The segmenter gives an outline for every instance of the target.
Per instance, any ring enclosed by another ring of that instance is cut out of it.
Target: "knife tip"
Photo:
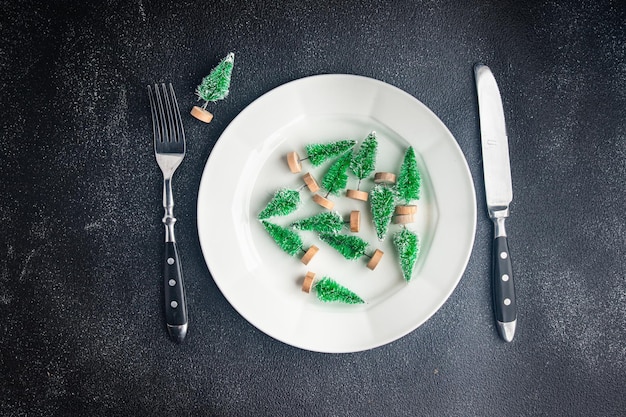
[[[481,62],[476,62],[473,67],[475,73],[478,74],[481,70],[486,69],[489,67]]]
[[[516,327],[516,320],[509,322],[503,322],[497,321],[499,333],[503,340],[507,342],[511,342],[514,338]]]
[[[186,322],[185,324],[181,325],[167,325],[168,332],[171,338],[177,343],[182,343],[182,342],[185,338],[187,333],[188,325]]]

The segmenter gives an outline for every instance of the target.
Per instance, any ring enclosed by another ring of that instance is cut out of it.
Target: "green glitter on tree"
[[[292,256],[295,256],[304,249],[302,249],[303,243],[299,235],[291,229],[285,228],[268,221],[263,220],[262,223],[266,230],[282,250]]]
[[[360,182],[371,174],[374,170],[378,144],[376,137],[376,134],[373,130],[362,143],[358,152],[354,154],[350,163],[350,169],[359,180],[359,184],[357,188],[358,190],[360,187]]]
[[[370,204],[373,221],[378,239],[382,241],[385,237],[394,211],[395,203],[395,194],[393,190],[387,186],[379,183],[370,193]]]
[[[307,154],[310,161],[313,166],[318,166],[320,165],[329,159],[342,154],[355,146],[356,141],[352,140],[340,140],[332,143],[312,144],[305,146]]]
[[[365,250],[368,245],[368,243],[359,237],[353,235],[331,234],[320,234],[320,239],[335,249],[345,258],[349,260],[354,260],[364,255],[365,255]]]
[[[259,213],[258,218],[262,220],[275,216],[283,216],[294,212],[300,206],[300,192],[293,190],[284,188],[277,191],[263,210]]]
[[[199,98],[205,101],[205,104],[202,106],[204,110],[209,102],[214,102],[223,99],[228,95],[234,63],[234,53],[231,52],[224,58],[220,62],[201,82],[201,84],[197,86],[196,93]]]
[[[351,152],[346,152],[339,157],[335,163],[333,163],[322,180],[322,186],[327,190],[327,194],[333,194],[338,195],[340,191],[346,187],[348,178],[347,169],[350,164],[351,158]]]
[[[324,302],[339,302],[349,304],[361,304],[365,301],[355,293],[328,277],[323,277],[320,281],[315,284],[314,288],[318,299]]]
[[[415,153],[413,147],[409,147],[405,153],[404,159],[399,172],[396,186],[399,198],[406,204],[409,204],[412,200],[416,200],[420,198],[421,177],[417,165]]]
[[[405,228],[394,234],[393,242],[397,250],[404,279],[408,282],[412,277],[413,271],[419,252],[419,240],[417,235],[411,231]]]
[[[343,228],[344,222],[340,215],[335,212],[324,212],[295,222],[291,225],[296,229],[301,230],[314,231],[320,233],[337,233]]]

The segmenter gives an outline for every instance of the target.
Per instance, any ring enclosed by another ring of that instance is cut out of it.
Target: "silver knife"
[[[495,79],[490,69],[482,64],[475,64],[474,69],[478,99],[485,187],[488,212],[494,224],[493,261],[492,281],[494,313],[499,334],[507,343],[512,341],[516,330],[517,314],[515,291],[512,267],[505,227],[505,220],[509,215],[509,206],[512,200],[512,186],[509,157],[508,143],[503,108],[500,93]]]

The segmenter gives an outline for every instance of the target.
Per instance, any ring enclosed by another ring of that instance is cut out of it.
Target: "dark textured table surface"
[[[0,241],[0,416],[196,415],[266,416],[622,416],[626,415],[626,233],[624,216],[626,188],[626,8],[623,1],[393,1],[173,2],[138,1],[62,2],[0,1],[0,213],[3,225]],[[467,160],[477,192],[478,214],[474,248],[464,276],[450,298],[429,321],[403,338],[377,349],[349,354],[323,354],[298,349],[272,339],[243,319],[220,293],[202,257],[196,225],[197,193],[204,165],[219,136],[236,115],[259,96],[288,81],[320,73],[352,73],[385,81],[418,98],[438,115],[454,135]],[[500,83],[509,131],[514,200],[508,228],[518,291],[519,321],[516,339],[510,345],[498,339],[492,316],[489,278],[492,225],[486,214],[475,91],[472,65],[479,61],[489,64]],[[191,323],[187,340],[180,346],[167,339],[161,304],[161,175],[154,160],[146,84],[171,80],[179,96],[188,140],[188,155],[175,177],[177,236],[183,255]],[[198,81],[229,51],[237,53],[230,97],[215,105],[215,120],[207,126],[188,116]]]

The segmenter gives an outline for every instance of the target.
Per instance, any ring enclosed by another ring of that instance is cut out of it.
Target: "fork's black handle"
[[[170,335],[175,341],[180,342],[185,338],[188,324],[187,309],[182,268],[176,242],[165,242],[164,275],[165,314],[168,331]]]

